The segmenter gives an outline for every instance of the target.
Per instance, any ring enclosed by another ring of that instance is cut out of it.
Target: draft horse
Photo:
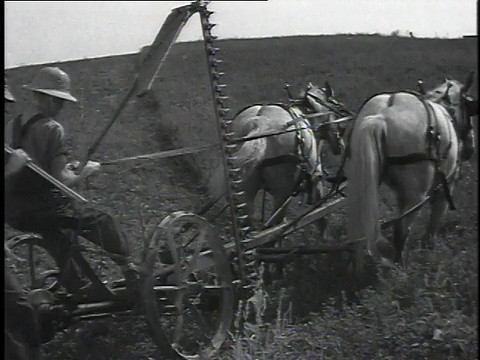
[[[402,265],[406,265],[408,255],[406,243],[409,237],[410,228],[416,216],[415,210],[428,201],[431,205],[431,213],[426,232],[421,241],[421,247],[432,247],[440,225],[440,221],[447,208],[448,202],[453,207],[451,195],[454,179],[461,163],[469,159],[474,149],[470,112],[472,99],[467,93],[473,78],[473,71],[463,84],[456,80],[445,79],[443,83],[431,90],[422,94],[410,91],[377,94],[365,101],[358,112],[350,137],[348,147],[349,156],[346,166],[347,185],[346,214],[347,236],[350,242],[355,243],[357,267],[359,270],[363,264],[365,247],[369,255],[378,260],[392,259],[396,262],[402,262],[402,251],[406,248]],[[393,245],[386,242],[382,235],[379,220],[378,189],[381,183],[385,183],[395,193],[400,213],[393,225]]]
[[[324,142],[328,143],[335,155],[339,155],[344,147],[341,135],[342,127],[332,121],[344,114],[342,104],[335,100],[332,88],[327,82],[324,88],[319,88],[311,84],[300,95],[299,99],[291,101],[288,105],[271,103],[251,105],[243,109],[236,114],[232,123],[233,129],[238,137],[255,137],[255,135],[278,131],[297,129],[299,130],[274,136],[262,137],[242,143],[235,154],[237,166],[241,169],[242,177],[242,182],[241,186],[245,193],[248,216],[253,219],[255,198],[258,192],[262,188],[273,197],[273,206],[276,211],[270,225],[278,224],[283,220],[287,209],[286,200],[297,191],[302,179],[313,185],[309,188],[313,199],[318,200],[323,194],[320,179],[322,173],[321,169],[320,152]],[[310,115],[307,121],[306,114]]]

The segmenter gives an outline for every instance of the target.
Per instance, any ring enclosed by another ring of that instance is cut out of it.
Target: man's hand
[[[100,163],[92,161],[88,161],[87,163],[82,170],[80,174],[83,178],[85,178],[91,175],[96,172],[100,171],[101,166]],[[67,164],[67,169],[73,171],[77,169],[81,162],[77,161],[73,161]]]
[[[78,167],[80,163],[79,161],[72,161],[68,163],[67,162],[66,168],[71,171],[75,171]]]
[[[5,168],[5,174],[10,174],[14,173],[18,171],[26,165],[31,160],[27,153],[22,149],[14,149],[11,153]]]
[[[86,177],[87,177],[96,172],[100,171],[101,166],[100,163],[92,161],[88,161],[84,168],[83,167],[82,174]]]

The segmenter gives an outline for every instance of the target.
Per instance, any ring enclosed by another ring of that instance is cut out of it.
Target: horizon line
[[[440,37],[436,36],[432,37],[413,37],[402,34],[396,34],[394,31],[389,34],[380,33],[376,32],[370,33],[363,32],[353,33],[321,34],[309,34],[289,35],[250,37],[241,38],[239,37],[232,37],[217,39],[218,42],[232,40],[246,41],[250,40],[287,38],[300,37],[324,37],[331,36],[329,37],[342,36],[376,36],[385,37],[406,38],[406,39],[410,38],[418,40],[454,40],[478,37],[478,34],[465,34],[461,36],[453,37]],[[86,60],[101,59],[110,57],[131,55],[138,54],[141,48],[152,45],[148,44],[139,47],[139,50],[132,52],[125,52],[110,54],[89,57],[87,56],[60,60],[26,64],[13,65],[5,68],[4,70],[11,70],[26,67],[52,64],[57,63],[65,63]],[[189,40],[177,41],[173,44],[203,42],[202,38],[195,40]]]

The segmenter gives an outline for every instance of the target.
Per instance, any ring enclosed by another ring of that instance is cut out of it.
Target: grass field
[[[384,274],[362,292],[360,305],[345,307],[341,295],[342,278],[337,278],[335,270],[340,258],[320,256],[297,261],[285,278],[284,285],[287,300],[292,304],[292,320],[281,314],[282,324],[256,324],[249,342],[244,338],[243,359],[477,359],[478,278],[477,164],[467,163],[455,197],[457,211],[448,212],[441,235],[444,245],[430,254],[414,253],[411,266],[407,271]],[[232,113],[251,103],[287,100],[283,85],[287,81],[297,93],[309,82],[321,85],[327,80],[333,85],[337,97],[355,112],[365,99],[378,92],[414,88],[420,78],[429,89],[448,77],[464,81],[469,71],[477,68],[477,39],[442,40],[360,35],[344,35],[219,41],[220,53]],[[145,98],[130,102],[93,157],[97,161],[136,155],[192,145],[216,142],[216,131],[203,43],[182,43],[174,46],[150,93]],[[177,158],[109,166],[79,191],[100,206],[110,208],[118,218],[134,245],[136,255],[140,253],[144,233],[150,234],[153,227],[172,211],[197,209],[206,201],[208,189],[212,187],[212,171],[219,159],[211,152]],[[108,120],[133,79],[134,55],[127,55],[55,64],[71,75],[73,94],[79,98],[82,106],[68,105],[61,116],[73,158],[83,155]],[[89,340],[79,335],[59,335],[44,348],[50,359],[136,359],[161,358],[139,322],[108,325],[109,331]],[[19,99],[17,112],[28,108],[28,98],[21,85],[29,82],[41,65],[7,70],[15,94]],[[344,236],[343,210],[330,217],[332,243]],[[412,235],[417,238],[424,226],[428,208],[423,210]],[[229,231],[229,218],[222,217],[214,222],[223,231]],[[302,238],[313,242],[314,231],[304,230]],[[235,354],[226,348],[220,359],[233,359]],[[269,299],[275,308],[277,293],[272,293]],[[383,216],[391,215],[392,207],[385,206]],[[142,226],[139,220],[140,211],[148,225]],[[336,161],[327,155],[327,165]]]

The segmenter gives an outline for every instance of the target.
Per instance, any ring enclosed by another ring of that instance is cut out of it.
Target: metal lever
[[[60,190],[69,197],[82,203],[88,203],[88,200],[83,197],[49,174],[42,169],[33,162],[27,162],[26,166],[35,172]],[[4,144],[4,150],[9,154],[13,152],[12,148],[6,144]]]
[[[421,80],[418,80],[417,85],[419,92],[422,95],[426,95],[426,92],[424,88],[423,83]]]
[[[288,98],[289,98],[289,100],[293,99],[293,96],[290,89],[290,85],[287,83],[285,83],[284,88],[286,90]]]

